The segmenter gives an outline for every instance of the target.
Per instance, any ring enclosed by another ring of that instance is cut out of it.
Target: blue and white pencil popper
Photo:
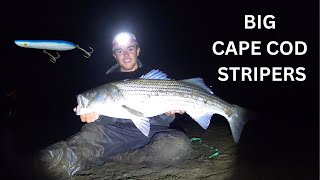
[[[84,57],[89,58],[93,52],[93,50],[90,46],[91,52],[89,52],[83,49],[77,45],[71,42],[62,40],[15,40],[15,44],[16,44],[21,47],[28,48],[38,49],[42,49],[45,54],[49,55],[51,62],[55,63],[58,58],[61,56],[56,51],[57,57],[55,57],[46,51],[47,50],[60,51],[64,51],[71,50],[76,48],[79,49],[85,53]]]

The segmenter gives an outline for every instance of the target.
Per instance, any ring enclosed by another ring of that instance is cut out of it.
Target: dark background
[[[254,179],[318,179],[319,106],[319,2],[298,0],[294,1],[195,1],[189,2],[179,1],[175,2],[163,1],[103,1],[80,1],[52,2],[38,1],[7,2],[1,5],[0,47],[1,51],[1,107],[2,147],[7,179],[13,179],[22,174],[32,177],[30,170],[30,159],[35,152],[53,143],[65,139],[78,132],[83,124],[72,110],[76,105],[76,94],[103,82],[106,70],[115,63],[111,50],[111,42],[114,35],[123,30],[132,32],[136,35],[142,50],[140,60],[146,65],[158,68],[177,79],[181,79],[200,76],[211,86],[216,95],[228,101],[258,112],[259,118],[255,121],[248,123],[241,138],[241,163],[247,165],[240,169],[238,179],[242,179],[241,172],[255,174]],[[222,82],[218,80],[218,68],[223,66],[274,67],[305,67],[306,80],[302,82],[272,82],[270,78],[262,82],[236,82],[230,81]],[[51,63],[48,56],[44,55],[41,50],[20,48],[13,43],[17,39],[54,39],[72,41],[87,50],[90,45],[95,51],[90,59],[83,58],[81,50],[59,52],[61,56],[55,64]],[[242,41],[261,41],[262,56],[252,56],[248,53],[241,56],[215,56],[212,51],[212,45],[215,41],[232,42]],[[305,41],[308,46],[308,51],[304,56],[284,55],[269,56],[264,50],[266,42],[273,41]],[[244,30],[244,15],[275,15],[276,29],[272,30],[262,29]],[[7,112],[10,107],[16,107],[16,115],[8,119]],[[17,91],[15,100],[5,95],[13,90]]]

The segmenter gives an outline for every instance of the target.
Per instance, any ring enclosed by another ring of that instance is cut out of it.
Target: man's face
[[[140,48],[133,42],[131,42],[126,45],[116,45],[114,52],[113,50],[113,55],[117,61],[121,68],[120,69],[121,72],[129,72],[134,71],[138,68],[138,64],[137,59],[139,55],[140,51]]]

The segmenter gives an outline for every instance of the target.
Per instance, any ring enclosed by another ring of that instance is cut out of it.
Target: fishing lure
[[[93,52],[93,50],[90,46],[91,52],[89,52],[80,47],[80,46],[68,41],[58,40],[15,40],[15,44],[21,47],[28,48],[38,49],[42,49],[44,54],[47,54],[50,58],[51,62],[55,63],[56,61],[60,56],[58,52],[56,52],[57,56],[56,57],[47,52],[46,50],[60,51],[64,51],[71,50],[76,48],[79,49],[85,53],[87,55],[83,55],[84,57],[89,58]]]

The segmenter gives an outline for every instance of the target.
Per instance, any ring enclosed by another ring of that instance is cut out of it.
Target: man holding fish
[[[189,158],[192,150],[188,137],[183,132],[169,128],[169,124],[174,120],[174,114],[178,113],[182,114],[184,111],[169,110],[168,112],[151,117],[144,117],[137,111],[129,107],[123,106],[123,114],[128,113],[133,118],[119,118],[112,116],[106,116],[94,111],[90,111],[78,105],[74,110],[79,115],[82,122],[89,123],[84,125],[79,133],[66,140],[52,145],[41,151],[40,158],[42,162],[42,166],[47,175],[56,178],[65,177],[69,177],[82,170],[90,167],[94,165],[100,165],[109,161],[114,161],[130,163],[160,164],[167,165],[175,164],[183,161]],[[135,37],[132,33],[124,32],[115,36],[113,40],[113,56],[117,60],[117,64],[110,68],[106,73],[108,82],[120,81],[131,79],[137,79],[149,73],[150,69],[146,69],[138,59],[141,50]],[[149,75],[151,79],[155,77],[161,79],[168,79],[156,72]],[[87,100],[78,98],[78,104]]]

